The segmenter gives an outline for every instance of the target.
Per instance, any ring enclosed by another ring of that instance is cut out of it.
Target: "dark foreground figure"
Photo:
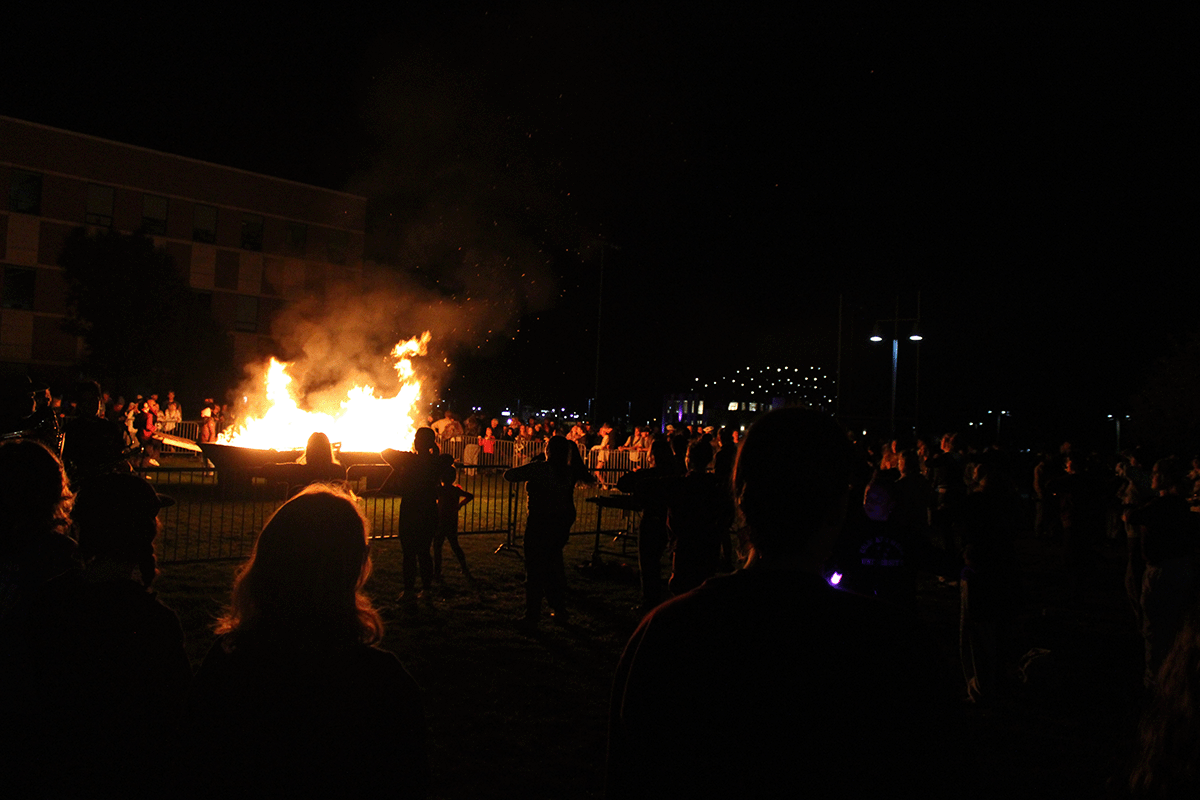
[[[195,797],[425,797],[429,774],[425,725],[418,687],[393,654],[373,647],[382,637],[382,621],[361,590],[370,570],[366,521],[353,497],[342,490],[314,484],[280,507],[263,528],[251,559],[236,578],[230,609],[218,626],[219,637],[195,677],[185,715],[181,790]]]
[[[565,621],[567,614],[565,603],[566,582],[563,552],[576,517],[574,490],[576,483],[594,481],[578,458],[578,452],[570,442],[560,436],[548,440],[544,459],[536,459],[528,464],[508,470],[503,477],[510,482],[527,481],[528,512],[523,544],[526,573],[526,608],[520,623],[527,628],[536,627],[541,613],[541,603],[544,596],[555,619]]]
[[[820,574],[837,536],[846,505],[852,454],[844,434],[829,417],[807,409],[784,409],[760,419],[741,447],[733,488],[751,532],[752,557],[745,571],[715,579],[658,607],[638,627],[618,666],[611,711],[606,793],[611,797],[662,797],[895,796],[971,796],[951,702],[953,682],[941,671],[910,617],[874,599],[832,589]]]

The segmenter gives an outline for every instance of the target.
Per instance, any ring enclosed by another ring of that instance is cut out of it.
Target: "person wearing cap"
[[[33,649],[37,669],[37,740],[48,759],[39,775],[45,792],[52,796],[114,796],[127,790],[132,775],[152,786],[163,786],[172,753],[169,734],[178,723],[191,675],[180,619],[149,590],[157,574],[154,542],[159,530],[157,512],[174,501],[157,493],[147,481],[133,474],[109,474],[92,477],[78,492],[71,516],[84,569],[57,578],[38,610]]]

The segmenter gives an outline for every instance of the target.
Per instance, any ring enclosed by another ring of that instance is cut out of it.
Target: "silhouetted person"
[[[625,474],[619,478],[617,485],[619,491],[635,495],[642,504],[642,514],[639,525],[638,538],[638,555],[641,601],[638,611],[644,615],[663,601],[663,588],[661,559],[668,541],[667,516],[667,504],[665,492],[654,491],[654,486],[664,478],[678,476],[676,465],[669,443],[663,439],[657,439],[652,443],[650,451],[650,467]]]
[[[845,515],[853,454],[844,434],[830,418],[811,409],[791,408],[769,413],[756,422],[743,443],[735,469],[734,494],[749,527],[753,552],[747,569],[715,579],[658,607],[643,620],[626,648],[617,670],[611,709],[607,780],[609,798],[830,796],[847,797],[895,796],[920,785],[922,794],[971,796],[971,787],[963,783],[948,695],[939,690],[936,668],[911,619],[873,599],[831,588],[821,574]],[[730,747],[740,755],[731,763]]]
[[[935,531],[942,539],[942,544],[947,553],[956,554],[961,550],[962,543],[954,538],[967,492],[964,476],[965,459],[961,451],[961,445],[958,434],[945,434],[941,439],[940,451],[928,460],[929,478],[935,490],[936,498],[932,512],[932,525]]]
[[[566,581],[563,552],[575,520],[574,487],[579,482],[592,482],[596,479],[589,474],[575,447],[566,438],[554,437],[548,441],[544,458],[539,457],[528,464],[508,470],[503,477],[510,482],[527,481],[526,493],[528,505],[526,525],[522,546],[526,570],[525,595],[525,612],[518,622],[527,628],[537,627],[541,612],[541,601],[544,596],[551,610],[551,616],[561,622],[567,619],[565,600]]]
[[[457,475],[452,459],[448,456],[442,456],[444,463],[440,479],[440,485],[438,497],[438,528],[433,547],[433,569],[435,581],[442,582],[442,568],[443,546],[448,542],[456,558],[469,585],[474,583],[462,548],[458,541],[458,511],[474,499],[474,495],[455,483]]]
[[[179,618],[149,590],[157,574],[154,541],[158,533],[158,510],[174,501],[157,494],[146,480],[129,473],[100,475],[89,479],[77,495],[72,515],[84,569],[56,579],[37,613],[38,719],[41,740],[48,753],[71,754],[44,771],[44,788],[50,795],[117,796],[127,791],[131,775],[137,775],[149,786],[164,786],[168,773],[166,767],[175,753],[172,733],[177,727],[191,674]]]
[[[400,598],[408,604],[420,598],[429,599],[428,592],[432,589],[433,575],[432,547],[438,524],[438,495],[440,490],[442,466],[434,432],[431,428],[420,428],[415,433],[412,454],[388,449],[382,452],[382,457],[393,469],[383,485],[381,492],[396,494],[403,499],[397,516],[397,528],[403,552],[403,575],[404,589]],[[420,594],[416,590],[416,581],[419,570],[422,588]]]
[[[960,654],[969,698],[974,702],[990,702],[1006,692],[1005,668],[1012,656],[1013,629],[1018,607],[1017,599],[1019,575],[1015,546],[1016,531],[1019,517],[1018,498],[1011,484],[987,464],[977,464],[972,475],[977,488],[965,498],[958,520],[958,528],[964,545],[961,577]]]
[[[193,681],[185,722],[180,791],[196,797],[425,797],[429,780],[426,727],[418,687],[393,654],[373,647],[382,639],[383,622],[362,590],[370,571],[368,523],[355,498],[345,490],[317,484],[309,487],[280,507],[265,524],[252,555],[235,580],[229,608],[216,627],[220,635]]]
[[[917,577],[922,572],[944,575],[953,574],[953,562],[929,541],[928,526],[918,517],[906,516],[900,503],[902,481],[893,482],[894,470],[877,470],[865,489],[860,503],[853,502],[835,552],[837,570],[842,576],[839,588],[874,597],[914,613],[916,609]]]
[[[695,588],[722,569],[722,551],[728,549],[728,530],[733,511],[729,492],[723,488],[715,475],[706,471],[712,459],[712,449],[709,443],[698,441],[689,445],[686,458],[687,472],[685,476],[666,482],[668,513],[667,525],[674,548],[672,570],[669,587],[674,594],[681,594]]]
[[[1139,529],[1144,569],[1141,586],[1142,632],[1145,650],[1144,684],[1148,688],[1153,686],[1158,671],[1182,623],[1183,616],[1196,593],[1192,559],[1197,543],[1197,519],[1189,508],[1182,486],[1185,474],[1182,464],[1174,457],[1161,459],[1154,464],[1151,485],[1157,496],[1140,508],[1127,513],[1127,520]]]
[[[75,543],[65,533],[73,500],[60,460],[45,445],[30,438],[0,443],[0,705],[4,710],[4,722],[0,726],[0,745],[7,767],[3,784],[21,794],[31,794],[32,787],[41,786],[54,751],[42,741],[38,705],[39,669],[36,657],[42,630],[39,616],[53,590],[54,580],[68,574],[74,567]]]
[[[720,447],[716,452],[713,461],[713,471],[721,491],[732,498],[732,476],[737,453],[737,445],[734,439],[734,431],[727,427],[721,429],[718,433]],[[731,537],[727,531],[721,536],[722,556],[722,565],[724,572],[733,570],[734,554]],[[731,516],[730,522],[731,526],[733,521]]]
[[[335,458],[331,444],[327,435],[321,432],[313,432],[307,442],[304,456],[299,461],[264,466],[257,469],[256,473],[268,480],[287,484],[289,488],[289,495],[312,483],[329,483],[344,482],[346,478],[346,469]]]
[[[90,477],[120,470],[129,471],[122,426],[105,419],[101,402],[102,394],[99,384],[93,381],[80,383],[77,400],[77,415],[75,419],[67,423],[64,429],[63,461],[72,484],[77,488]]]
[[[1099,558],[1098,550],[1104,539],[1108,498],[1107,487],[1096,474],[1095,468],[1080,455],[1071,455],[1066,462],[1065,473],[1050,480],[1046,490],[1055,497],[1064,545],[1064,561],[1073,590],[1084,570],[1094,567]]]
[[[1196,715],[1195,698],[1200,695],[1200,609],[1194,601],[1185,623],[1155,677],[1155,689],[1152,699],[1141,720],[1138,752],[1128,779],[1129,796],[1140,800],[1165,800],[1200,796],[1200,716]]]

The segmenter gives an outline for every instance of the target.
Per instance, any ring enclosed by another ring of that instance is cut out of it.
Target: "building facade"
[[[664,396],[663,405],[663,426],[669,422],[702,427],[706,426],[744,428],[760,415],[768,411],[790,405],[804,405],[832,413],[836,399],[836,381],[823,366],[775,367],[738,367],[726,375],[706,379],[696,378],[691,391]]]
[[[321,290],[331,281],[362,282],[366,198],[0,116],[0,369],[67,377],[82,354],[82,342],[61,329],[67,309],[66,282],[58,260],[68,234],[76,228],[146,234],[169,253],[188,286],[208,305],[218,326],[230,336],[239,364],[255,360],[274,346],[269,337],[271,317],[288,298]]]

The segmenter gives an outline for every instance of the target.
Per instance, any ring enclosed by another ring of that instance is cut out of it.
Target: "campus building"
[[[319,291],[330,281],[362,282],[366,198],[0,116],[0,368],[66,378],[82,353],[82,342],[61,329],[67,311],[66,284],[58,259],[69,233],[76,228],[144,233],[169,253],[189,286],[209,306],[217,325],[231,337],[238,363],[248,363],[271,349],[270,320],[286,299],[301,293]]]

